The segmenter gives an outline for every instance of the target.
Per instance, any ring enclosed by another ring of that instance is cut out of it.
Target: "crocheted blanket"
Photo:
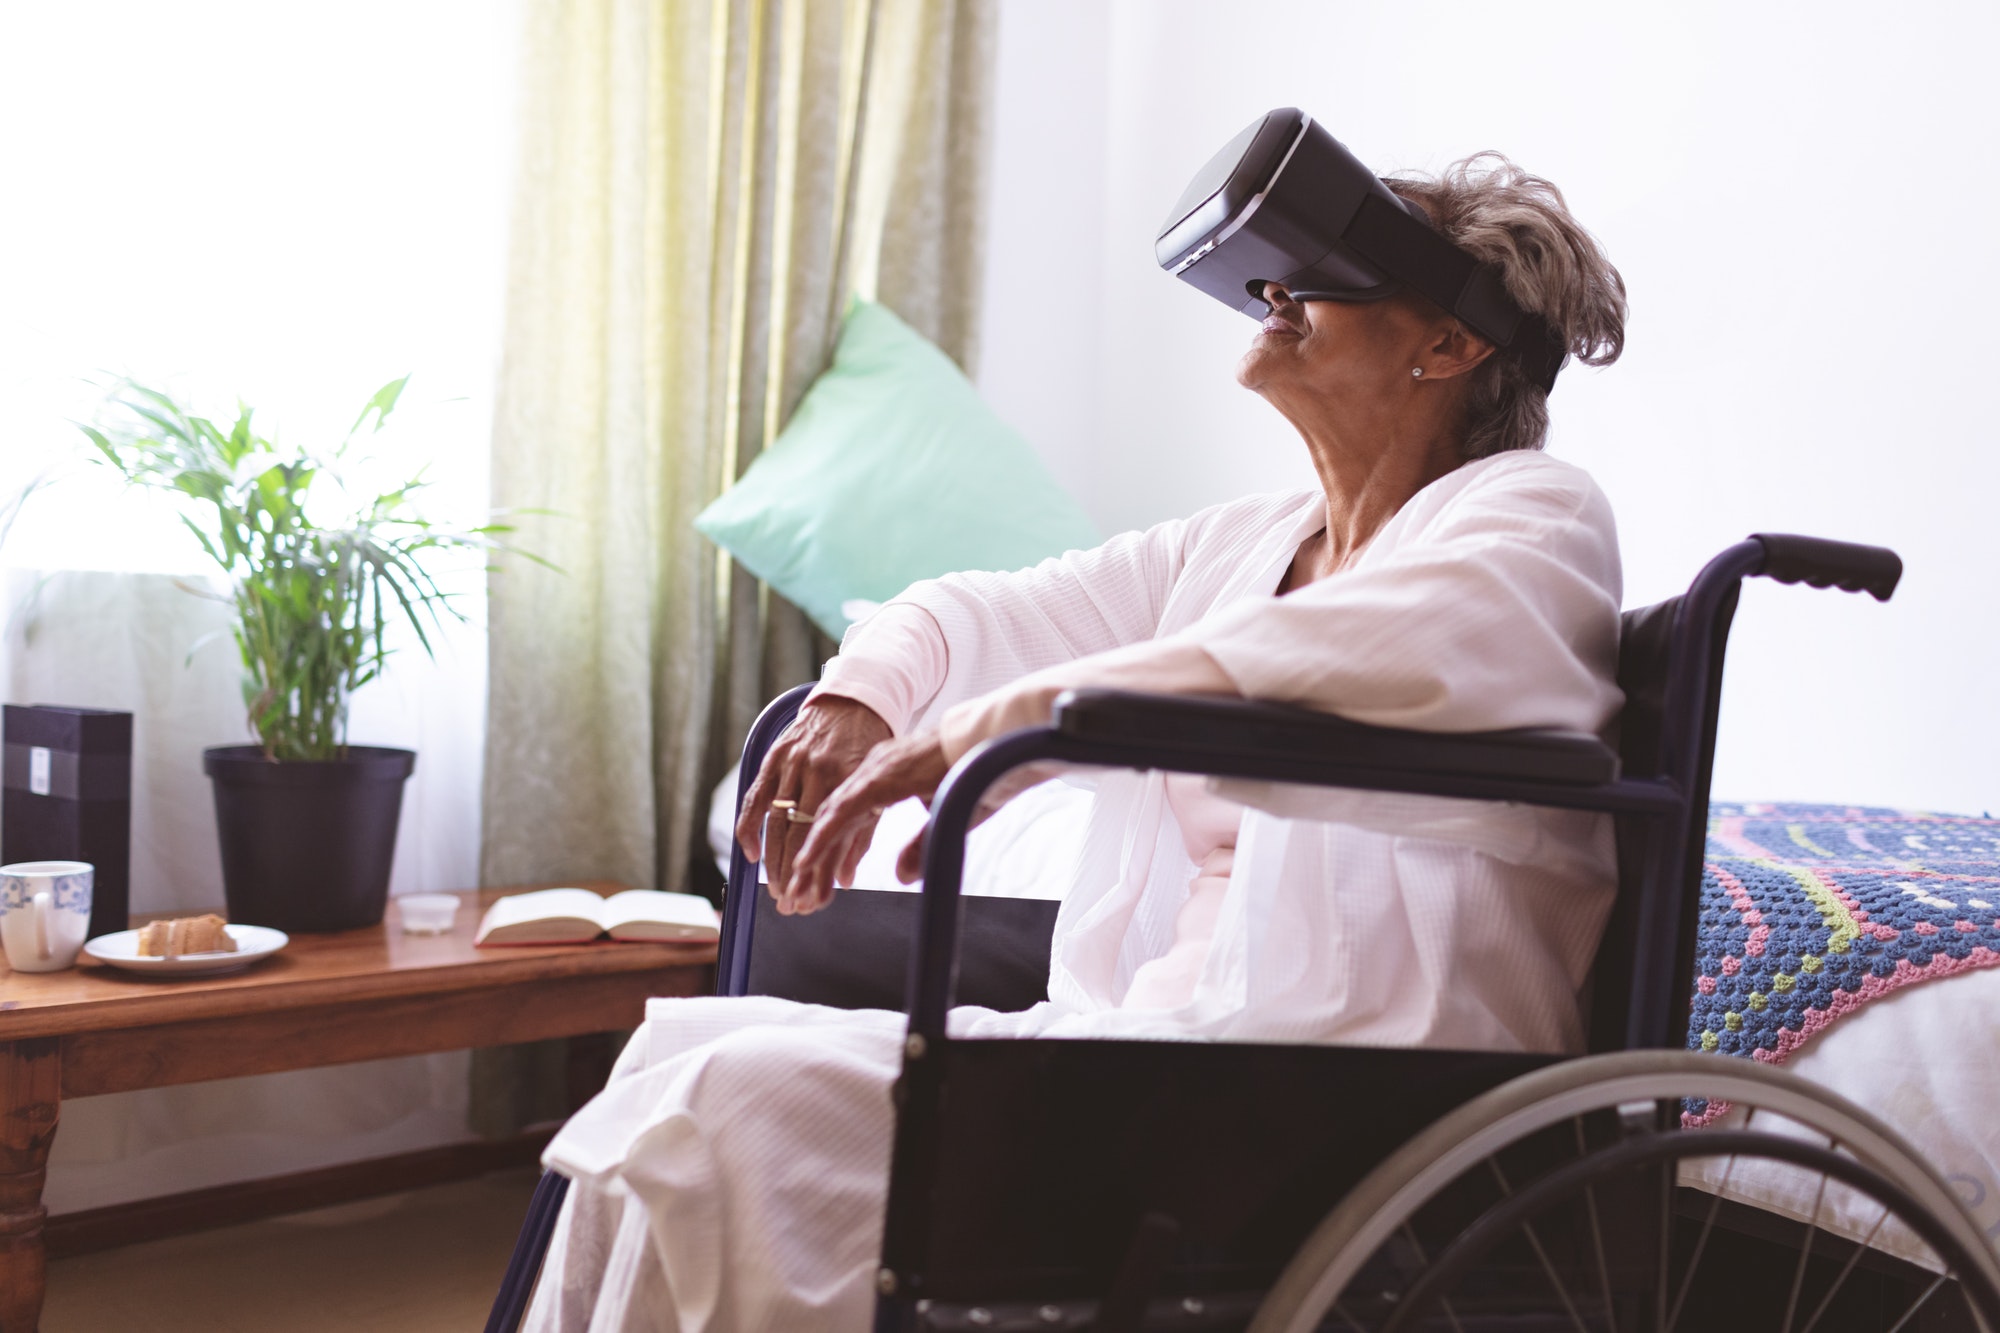
[[[1689,1048],[1779,1062],[1836,1020],[1904,986],[1974,968],[2000,965],[2000,820],[1832,805],[1712,805],[1697,948],[1697,971],[1688,1038]],[[1690,1120],[1704,1122],[1724,1110],[1689,1104]]]

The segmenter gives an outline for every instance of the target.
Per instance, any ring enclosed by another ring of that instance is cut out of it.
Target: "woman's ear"
[[[1493,343],[1471,330],[1457,319],[1451,318],[1444,323],[1426,351],[1422,379],[1439,380],[1465,375],[1484,362],[1496,350]]]

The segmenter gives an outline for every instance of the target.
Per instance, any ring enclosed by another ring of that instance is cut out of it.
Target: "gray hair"
[[[1624,282],[1595,239],[1572,218],[1561,192],[1548,180],[1531,175],[1497,152],[1487,151],[1452,164],[1439,177],[1397,176],[1387,182],[1397,193],[1423,207],[1437,231],[1473,256],[1498,268],[1506,289],[1523,310],[1540,315],[1574,358],[1593,367],[1614,362],[1622,352],[1627,304]],[[1528,379],[1513,356],[1494,355],[1473,372],[1467,403],[1466,434],[1460,449],[1467,460],[1515,449],[1541,449],[1548,426],[1547,393]]]

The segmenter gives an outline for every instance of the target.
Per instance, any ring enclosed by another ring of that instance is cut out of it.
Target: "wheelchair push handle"
[[[1880,602],[1889,600],[1901,577],[1903,566],[1896,552],[1885,548],[1799,535],[1759,533],[1751,538],[1765,548],[1766,558],[1760,575],[1788,584],[1804,583],[1816,588],[1836,587],[1847,592],[1867,592]]]

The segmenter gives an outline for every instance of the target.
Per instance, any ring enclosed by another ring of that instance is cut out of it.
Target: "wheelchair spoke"
[[[1424,1254],[1424,1244],[1416,1238],[1416,1233],[1408,1222],[1402,1225],[1402,1238],[1410,1244],[1410,1249],[1416,1252],[1416,1260],[1423,1265],[1430,1263],[1430,1255]],[[1437,1304],[1444,1309],[1444,1316],[1452,1322],[1452,1333],[1466,1333],[1463,1323],[1458,1323],[1458,1311],[1453,1311],[1451,1302],[1440,1299]]]
[[[1658,1194],[1660,1199],[1658,1266],[1655,1287],[1656,1333],[1669,1333],[1672,1327],[1667,1318],[1667,1300],[1672,1216],[1671,1210],[1675,1168],[1669,1163],[1663,1163],[1659,1168]]]
[[[1559,1276],[1532,1224],[1524,1221],[1522,1230],[1545,1274],[1552,1284],[1578,1333],[1590,1333],[1565,1286]],[[1496,1158],[1488,1157],[1487,1163],[1503,1195],[1510,1196],[1512,1191]]]
[[[1948,1270],[1933,1281],[1902,1316],[1888,1329],[1886,1333],[1899,1333],[1928,1301],[1937,1290],[1954,1277],[1954,1273]]]
[[[1600,1219],[1593,1187],[1585,1185],[1585,1201],[1591,1230],[1595,1260],[1597,1265],[1609,1333],[1617,1333],[1616,1317]],[[1571,1118],[1579,1157],[1585,1156],[1588,1150],[1581,1116]]]
[[[1817,1219],[1829,1180],[1828,1176],[1822,1171],[1809,1219],[1798,1262],[1796,1266],[1788,1299],[1782,1333],[1791,1333],[1792,1324],[1817,1228]],[[1840,1146],[1837,1142],[1829,1145],[1836,1153]]]
[[[1679,1316],[1693,1284],[1696,1272],[1724,1201],[1724,1193],[1737,1160],[1733,1155],[1727,1159],[1724,1171],[1693,1249],[1688,1265],[1662,1328],[1669,1331],[1677,1326]]]
[[[1352,1333],[1377,1324],[1387,1333],[1533,1327],[1585,1333],[1678,1333],[1681,1328],[1761,1326],[1771,1333],[1818,1333],[1835,1325],[1910,1333],[1965,1304],[1974,1326],[2000,1331],[1999,1308],[1978,1242],[1921,1160],[1866,1120],[1767,1073],[1719,1072],[1709,1092],[1728,1091],[1740,1109],[1718,1128],[1686,1131],[1651,1113],[1654,1105],[1683,1106],[1720,1062],[1676,1053],[1658,1056],[1659,1076],[1628,1055],[1599,1079],[1533,1074],[1541,1083],[1477,1106],[1421,1136],[1327,1220],[1260,1311],[1256,1329]],[[1904,1226],[1927,1248],[1903,1262],[1879,1248]],[[1777,1109],[1755,1109],[1766,1084]]]
[[[1862,1256],[1868,1249],[1890,1215],[1890,1208],[1885,1204],[1870,1230],[1854,1250],[1800,1332],[1811,1333]]]

